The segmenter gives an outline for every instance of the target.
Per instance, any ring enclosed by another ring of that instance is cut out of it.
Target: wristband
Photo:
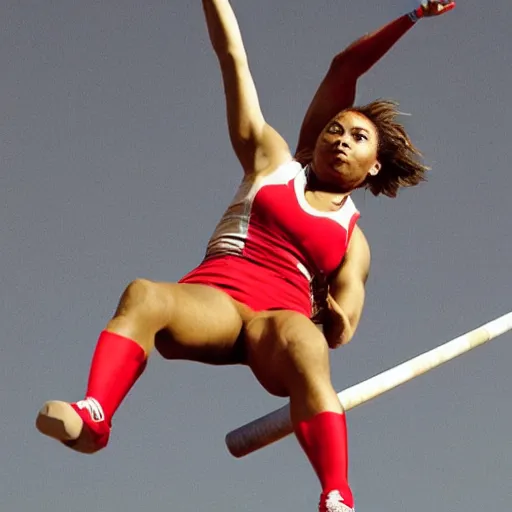
[[[408,14],[409,19],[414,23],[415,23],[421,18],[424,16],[423,6],[421,4],[419,7],[409,13]]]

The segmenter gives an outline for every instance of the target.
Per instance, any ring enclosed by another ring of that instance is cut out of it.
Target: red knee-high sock
[[[86,396],[96,399],[102,407],[107,423],[110,424],[113,415],[129,391],[143,371],[146,364],[146,355],[142,347],[133,340],[108,331],[103,331],[100,335],[93,356],[89,376]]]
[[[329,412],[322,412],[308,420],[299,422],[296,428],[296,435],[317,474],[321,484],[323,495],[335,490],[339,491],[346,505],[353,508],[353,497],[348,482],[348,459],[346,419],[344,414]]]

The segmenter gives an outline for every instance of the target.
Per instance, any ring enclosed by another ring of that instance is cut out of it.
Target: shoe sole
[[[37,417],[36,422],[36,428],[43,434],[62,442],[76,441],[80,436],[83,428],[83,421],[74,409],[67,402],[55,401],[49,401],[44,404]]]

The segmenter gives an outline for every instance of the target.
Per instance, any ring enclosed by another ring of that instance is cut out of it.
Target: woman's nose
[[[346,148],[350,148],[349,142],[348,141],[346,137],[342,137],[336,141],[336,145],[337,147]]]

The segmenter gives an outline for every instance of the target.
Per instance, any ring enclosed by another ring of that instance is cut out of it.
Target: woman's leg
[[[40,411],[36,423],[39,430],[78,451],[91,454],[107,445],[113,415],[126,395],[144,370],[148,356],[154,348],[156,340],[165,357],[195,359],[207,362],[208,358],[221,362],[233,362],[242,325],[239,307],[227,294],[213,288],[194,284],[157,283],[145,280],[136,280],[127,287],[122,296],[115,314],[99,337],[92,360],[85,399],[74,403],[55,401],[47,402]]]
[[[348,462],[346,420],[340,402],[330,380],[329,351],[325,338],[313,323],[303,315],[287,311],[261,313],[246,324],[245,337],[248,363],[261,384],[272,394],[290,397],[291,417],[295,433],[317,474],[322,487],[320,511],[349,511],[353,506],[353,498],[348,482]]]

